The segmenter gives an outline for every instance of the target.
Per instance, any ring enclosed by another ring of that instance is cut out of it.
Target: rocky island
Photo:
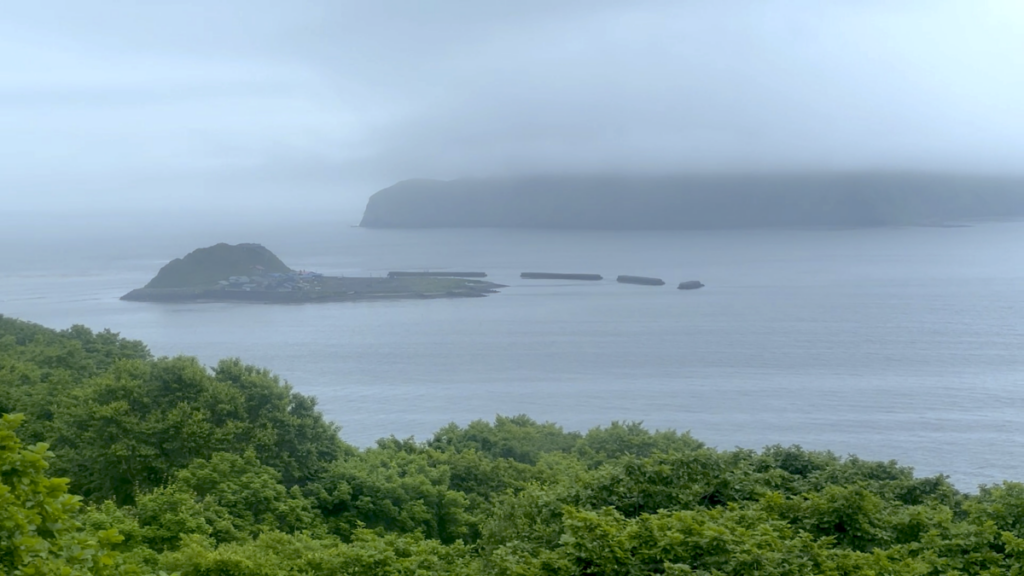
[[[365,300],[482,297],[504,286],[489,282],[466,278],[423,276],[365,277],[330,277],[316,272],[293,270],[263,245],[249,243],[233,245],[223,243],[198,249],[165,265],[147,285],[123,295],[121,300],[155,302],[179,302],[184,301],[290,303],[352,301]]]

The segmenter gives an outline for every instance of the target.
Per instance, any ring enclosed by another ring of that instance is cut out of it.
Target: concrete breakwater
[[[524,272],[519,276],[524,279],[557,280],[566,280],[599,281],[604,279],[600,274],[560,273],[534,272]],[[616,278],[616,282],[628,284],[652,286],[662,286],[667,283],[661,278],[626,275],[620,275]],[[691,290],[704,287],[705,285],[699,281],[695,280],[682,282],[678,285],[678,289],[683,290]]]
[[[617,282],[621,283],[642,285],[655,286],[660,286],[665,285],[665,281],[659,278],[637,276],[625,275],[621,275],[617,277]]]
[[[387,276],[391,278],[420,277],[438,277],[461,278],[487,278],[486,272],[446,272],[442,271],[436,272],[428,271],[424,272],[414,271],[390,271]]]
[[[524,272],[519,276],[524,279],[539,279],[570,280],[599,281],[604,279],[601,275],[597,274],[554,273],[532,272]]]

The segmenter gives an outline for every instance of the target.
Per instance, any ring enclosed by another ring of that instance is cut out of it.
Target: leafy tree
[[[71,394],[72,401],[57,414],[60,471],[74,478],[76,490],[91,498],[114,498],[121,503],[132,503],[137,494],[167,484],[175,473],[198,459],[208,459],[216,452],[243,453],[252,449],[259,460],[280,472],[287,486],[307,482],[348,449],[337,436],[337,428],[323,420],[313,400],[292,391],[269,373],[231,360],[222,362],[212,375],[193,358],[180,357],[147,362],[123,361]]]
[[[109,330],[96,333],[78,324],[60,332],[34,324],[0,316],[0,413],[25,413],[28,419],[19,433],[29,441],[53,442],[55,434],[52,423],[56,413],[70,402],[68,395],[84,381],[103,373],[120,360],[146,360],[150,358],[149,350],[141,342],[123,339]]]
[[[446,466],[432,466],[425,454],[379,448],[366,451],[358,456],[340,460],[332,464],[317,482],[305,489],[329,523],[333,532],[346,537],[355,529],[362,526],[403,533],[419,532],[428,537],[450,543],[468,536],[469,529],[468,500],[464,493],[449,489],[450,473]]]
[[[726,459],[713,450],[703,449],[694,452],[675,454],[656,454],[647,458],[624,458],[599,468],[591,475],[582,503],[591,507],[611,506],[629,517],[665,510],[689,509],[719,505],[730,498],[732,490],[730,486]]]
[[[202,505],[194,495],[179,489],[167,487],[161,487],[139,497],[135,509],[128,508],[139,527],[139,540],[142,545],[158,552],[175,549],[181,544],[183,538],[190,536],[209,536],[214,530],[209,523]],[[228,525],[219,527],[224,532],[230,532],[232,527]]]
[[[108,331],[96,333],[78,325],[62,332],[0,316],[0,408],[4,413],[23,412],[30,418],[22,433],[33,441],[46,441],[56,448],[56,472],[71,477],[73,491],[95,500],[114,498],[121,503],[131,503],[137,494],[163,485],[195,459],[206,459],[216,452],[242,453],[253,449],[260,461],[279,471],[286,486],[300,485],[315,477],[328,463],[353,450],[340,441],[337,426],[325,421],[317,410],[315,399],[297,393],[268,371],[233,360],[222,360],[212,373],[191,357],[153,359],[145,346]]]
[[[0,419],[0,569],[6,574],[18,576],[62,574],[71,576],[129,574],[136,570],[119,562],[118,555],[108,548],[122,539],[115,529],[93,532],[85,530],[77,517],[81,504],[79,498],[67,493],[67,480],[46,477],[47,461],[52,455],[45,444],[24,447],[15,432],[23,420],[21,415],[3,415]]]
[[[354,454],[354,449],[339,440],[340,427],[323,419],[314,397],[299,394],[269,371],[246,364],[237,359],[228,359],[218,363],[214,370],[214,379],[240,393],[243,404],[242,420],[249,426],[244,437],[240,439],[243,445],[252,446],[261,462],[279,471],[286,485],[302,484],[315,477],[340,456]]]
[[[577,443],[572,451],[593,467],[621,457],[646,457],[655,453],[692,452],[705,447],[703,443],[695,439],[687,433],[681,434],[673,430],[651,432],[644,428],[641,422],[612,422],[608,427],[596,427],[588,431]]]
[[[475,576],[480,574],[476,561],[468,548],[460,544],[445,545],[414,535],[378,535],[365,529],[354,532],[351,542],[345,543],[328,539],[315,539],[302,535],[291,536],[278,533],[266,533],[251,541],[215,546],[207,539],[187,537],[179,550],[165,554],[160,560],[162,569],[178,571],[183,576],[284,576],[326,574],[341,576],[419,576],[434,575]]]
[[[216,453],[208,460],[197,460],[176,474],[174,479],[163,492],[167,495],[192,497],[193,502],[187,506],[188,516],[195,520],[204,520],[211,529],[211,536],[219,542],[244,540],[264,532],[277,531],[292,533],[301,531],[323,533],[322,518],[312,510],[311,502],[305,499],[297,487],[288,490],[281,482],[281,474],[274,469],[259,463],[253,451],[240,456],[228,453]],[[144,523],[156,527],[167,526],[164,516],[155,516]],[[140,510],[146,510],[152,501],[148,494],[139,505]],[[201,528],[181,533],[203,533]],[[181,507],[176,512],[182,514]]]
[[[582,436],[577,433],[566,433],[557,425],[550,423],[540,424],[525,415],[507,417],[498,415],[493,424],[480,420],[472,422],[465,428],[461,428],[454,423],[442,428],[427,445],[436,450],[458,452],[473,450],[494,458],[506,458],[527,464],[535,464],[542,454],[553,452],[570,452]]]

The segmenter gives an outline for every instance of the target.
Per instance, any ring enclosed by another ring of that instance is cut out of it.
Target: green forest
[[[155,358],[143,343],[78,326],[58,331],[0,315],[0,575],[117,575],[178,574],[182,576],[387,575],[893,575],[1024,574],[1024,485],[1010,482],[965,494],[941,477],[916,477],[909,467],[777,445],[757,450],[716,450],[685,433],[646,430],[640,423],[613,423],[578,434],[519,415],[444,427],[424,441],[391,437],[363,450],[346,444],[339,426],[322,418],[314,398],[298,393],[267,370],[228,358],[209,368],[192,357]]]

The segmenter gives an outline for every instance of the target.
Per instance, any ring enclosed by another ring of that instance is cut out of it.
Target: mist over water
[[[962,490],[983,483],[1024,477],[1024,447],[1017,441],[1024,432],[1024,357],[1020,353],[1024,332],[1024,223],[989,223],[967,228],[910,228],[693,232],[578,232],[505,230],[403,231],[348,228],[329,220],[227,218],[208,220],[124,220],[103,228],[90,220],[21,220],[0,230],[0,242],[19,249],[0,252],[0,313],[60,328],[79,323],[144,340],[157,355],[190,354],[209,364],[229,355],[272,369],[304,393],[318,396],[324,415],[342,425],[344,439],[362,446],[389,434],[424,438],[444,424],[519,412],[580,430],[618,420],[643,420],[648,427],[691,430],[695,436],[722,449],[792,443],[875,459],[897,459],[924,474],[947,473]],[[116,300],[122,294],[147,282],[166,261],[217,241],[263,243],[293,267],[333,274],[382,274],[391,269],[475,269],[510,287],[488,298],[285,306],[217,304],[141,304]],[[664,277],[670,286],[656,288],[613,283],[531,282],[517,278],[524,269]],[[692,293],[674,290],[676,282],[700,278],[708,287]]]

